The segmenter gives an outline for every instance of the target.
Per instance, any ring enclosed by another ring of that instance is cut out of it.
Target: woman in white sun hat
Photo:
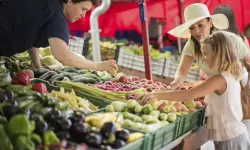
[[[202,61],[202,54],[200,50],[200,40],[210,35],[213,31],[218,30],[223,30],[227,29],[229,25],[229,21],[225,15],[221,14],[210,15],[209,11],[206,5],[199,3],[195,3],[190,5],[185,8],[184,13],[185,23],[182,24],[168,32],[168,33],[177,37],[184,38],[189,38],[183,49],[182,54],[181,61],[176,73],[174,79],[171,83],[170,86],[172,90],[179,89],[185,80],[188,72],[191,67],[193,61],[196,60],[200,68],[207,76],[211,76],[217,74],[213,69],[209,68],[207,64]],[[239,58],[248,64],[248,61],[250,64],[250,53],[248,49],[240,37],[232,33],[227,32],[230,38],[234,41],[234,45],[237,52]],[[244,94],[248,97],[250,97],[250,92],[249,88],[246,88]],[[250,80],[246,79],[248,84],[250,85]],[[249,103],[250,99],[247,103]]]

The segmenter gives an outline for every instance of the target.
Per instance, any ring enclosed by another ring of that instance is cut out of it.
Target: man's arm
[[[40,61],[39,50],[38,48],[33,47],[29,49],[28,52],[29,54],[33,64],[35,68],[41,68],[42,66]]]

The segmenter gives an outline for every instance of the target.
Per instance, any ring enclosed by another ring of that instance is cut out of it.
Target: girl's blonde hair
[[[235,47],[232,41],[226,33],[226,31],[216,31],[207,37],[202,40],[201,39],[201,44],[210,44],[212,48],[212,51],[215,57],[214,65],[216,70],[220,73],[227,71],[231,73],[238,80],[241,75],[241,67],[239,59],[236,53]]]

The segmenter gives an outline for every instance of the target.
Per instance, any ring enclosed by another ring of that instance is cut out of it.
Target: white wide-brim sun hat
[[[211,18],[213,26],[218,29],[226,29],[229,27],[229,23],[228,19],[224,14],[220,14],[210,15],[209,11],[206,5],[201,3],[195,3],[190,5],[185,8],[184,13],[185,23],[184,23],[180,25],[168,32],[170,34],[177,37],[184,38],[190,38],[190,34],[189,27],[195,23],[201,20],[209,17],[210,18]]]

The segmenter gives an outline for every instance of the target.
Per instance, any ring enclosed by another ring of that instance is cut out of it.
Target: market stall
[[[49,48],[45,48],[40,50],[41,61],[43,65],[49,66],[53,70],[43,69],[33,69],[27,52],[22,53],[11,57],[1,57],[1,81],[0,88],[1,94],[0,131],[2,140],[0,145],[1,149],[26,149],[61,148],[76,149],[76,147],[83,149],[131,149],[135,150],[168,149],[173,148],[181,144],[183,140],[192,134],[191,131],[200,131],[198,129],[203,126],[204,122],[205,103],[202,99],[191,100],[186,103],[173,102],[165,100],[151,101],[143,106],[138,103],[134,99],[135,94],[147,92],[167,91],[167,85],[163,83],[145,79],[120,72],[113,74],[109,74],[105,72],[80,69],[64,66],[55,60]],[[183,86],[183,90],[187,89],[187,86]]]

